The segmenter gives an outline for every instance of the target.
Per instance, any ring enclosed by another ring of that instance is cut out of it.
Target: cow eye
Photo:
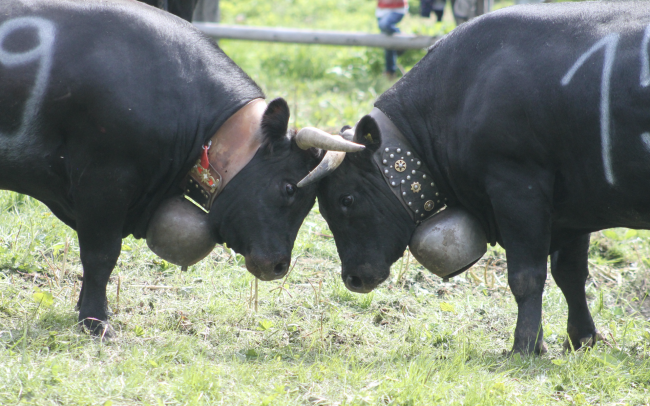
[[[295,189],[294,185],[290,184],[286,184],[285,186],[285,190],[288,196],[293,196],[295,193]]]
[[[354,202],[354,197],[350,195],[344,195],[343,197],[342,195],[340,202],[342,206],[346,207],[350,207]]]

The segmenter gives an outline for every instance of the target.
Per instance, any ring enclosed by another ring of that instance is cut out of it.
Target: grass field
[[[471,270],[446,283],[426,271],[407,255],[394,266],[390,279],[368,296],[348,292],[340,280],[339,261],[331,234],[315,207],[304,223],[295,246],[293,268],[285,280],[259,283],[256,296],[254,279],[245,269],[242,257],[225,247],[217,247],[208,258],[185,272],[151,254],[144,241],[125,238],[120,259],[109,284],[109,303],[117,338],[109,342],[80,333],[74,308],[79,291],[81,271],[77,238],[38,201],[10,192],[0,192],[0,404],[77,405],[297,405],[650,405],[650,288],[650,231],[610,230],[592,235],[590,261],[592,274],[587,289],[595,321],[608,340],[591,351],[562,354],[567,309],[563,296],[549,275],[544,300],[544,327],[549,353],[541,357],[507,357],[503,352],[511,347],[517,308],[507,286],[504,250],[494,247]],[[371,108],[374,98],[392,84],[381,76],[382,51],[371,49],[248,43],[224,40],[221,47],[265,89],[268,97],[286,97],[293,110],[292,123],[334,129],[356,120]],[[280,25],[376,32],[372,0],[349,0],[344,3],[332,0],[222,1],[223,22],[257,25]],[[451,21],[435,24],[411,15],[401,25],[407,32],[443,33],[454,28]],[[411,50],[399,60],[406,70],[424,54]]]

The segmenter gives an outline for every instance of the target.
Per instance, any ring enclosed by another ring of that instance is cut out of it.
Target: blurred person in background
[[[443,14],[445,5],[447,0],[421,0],[420,7],[420,15],[423,17],[429,18],[432,11],[433,11],[437,18],[437,20],[439,23],[442,19]]]
[[[219,0],[198,0],[193,15],[193,21],[202,22],[220,22],[219,5]]]
[[[395,33],[400,33],[400,29],[395,25],[400,22],[408,11],[408,0],[378,0],[376,11],[376,15],[380,31],[384,34],[388,35],[392,35]],[[384,74],[390,79],[394,78],[397,67],[397,61],[398,51],[395,50],[385,49],[385,60],[386,66]]]
[[[492,7],[493,0],[451,0],[451,6],[456,23],[459,25],[475,17],[490,11]],[[430,17],[431,10],[435,13],[438,21],[442,20],[443,13],[445,6],[447,0],[421,0],[421,17]],[[544,0],[514,0],[517,2],[541,2]]]
[[[219,22],[219,0],[139,0],[147,4],[162,9],[180,17],[190,22],[194,21],[201,22]]]
[[[493,3],[493,0],[451,0],[452,9],[456,23],[459,25],[471,19],[491,11]]]

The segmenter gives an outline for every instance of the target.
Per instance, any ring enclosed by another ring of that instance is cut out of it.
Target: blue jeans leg
[[[434,7],[434,1],[436,0],[421,0],[420,3],[420,15],[423,17],[429,18],[430,14]]]
[[[385,58],[386,70],[384,70],[388,73],[395,73],[397,68],[397,51],[393,50],[385,49]]]
[[[395,33],[399,33],[400,29],[395,25],[401,21],[404,15],[400,13],[391,12],[378,19],[378,25],[381,32],[387,35],[391,35]],[[397,51],[393,50],[386,49],[385,52],[386,72],[393,73],[396,71],[397,67],[396,65],[397,61]]]
[[[378,19],[378,25],[381,32],[387,35],[391,35],[395,33],[399,33],[400,31],[396,24],[400,22],[404,15],[400,13],[395,12],[391,12]]]

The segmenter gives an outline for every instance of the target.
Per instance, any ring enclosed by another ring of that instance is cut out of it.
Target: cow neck
[[[236,112],[221,126],[204,147],[202,154],[183,182],[184,194],[208,212],[214,201],[230,181],[235,176],[251,161],[261,144],[261,121],[266,108],[266,102],[262,99],[255,99]]]
[[[385,114],[377,108],[373,108],[370,114],[378,124],[381,135],[381,147],[373,155],[373,159],[382,174],[390,189],[406,210],[415,223],[419,223],[436,213],[446,206],[447,200],[440,191],[430,171],[424,164],[420,156],[412,147],[401,132]]]

